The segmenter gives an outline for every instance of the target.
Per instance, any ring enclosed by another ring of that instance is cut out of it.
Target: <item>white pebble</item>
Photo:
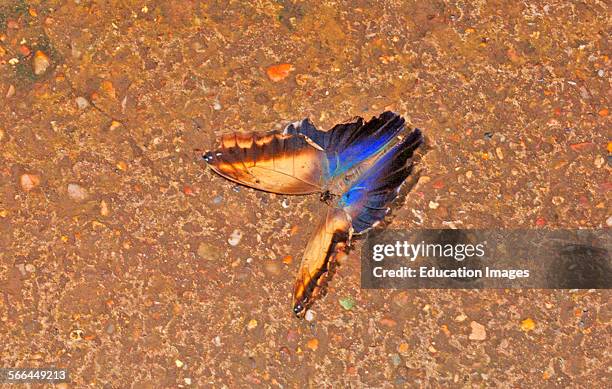
[[[24,276],[26,275],[26,272],[24,264],[17,264],[16,266],[18,270],[19,270],[23,277]]]
[[[606,221],[606,225],[609,227],[612,227],[612,216],[609,216]]]
[[[281,206],[286,209],[287,208],[289,208],[289,202],[287,198],[286,198],[281,202]]]
[[[240,242],[242,238],[243,235],[241,231],[237,230],[234,230],[230,236],[229,240],[228,238],[228,243],[232,246],[237,246]]]
[[[79,109],[82,109],[80,110],[87,108],[89,105],[89,103],[87,99],[81,96],[80,96],[76,98],[76,103]]]
[[[429,204],[429,208],[432,209],[437,209],[439,207],[439,203],[434,201],[430,201]]]
[[[88,193],[86,189],[77,184],[72,183],[68,185],[68,194],[70,198],[76,201],[81,201],[85,200],[88,196]]]
[[[214,345],[217,347],[221,347],[221,345],[222,345],[220,336],[216,336],[213,340]]]
[[[222,108],[221,104],[219,102],[215,102],[213,105],[213,109],[217,111],[221,110]]]
[[[305,315],[305,320],[311,322],[309,321],[313,321],[315,317],[315,313],[311,310],[308,310]]]
[[[33,71],[35,75],[40,76],[46,72],[50,65],[50,61],[48,56],[43,52],[39,50],[34,54],[33,63]]]

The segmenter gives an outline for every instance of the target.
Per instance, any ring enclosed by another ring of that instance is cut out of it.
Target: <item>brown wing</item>
[[[346,250],[350,239],[351,229],[350,222],[346,213],[340,209],[327,208],[324,216],[321,220],[306,247],[295,284],[293,298],[293,310],[296,315],[301,316],[320,294],[338,254]]]
[[[214,171],[226,178],[234,181],[260,190],[282,194],[308,194],[322,191],[324,171],[326,161],[324,152],[310,144],[303,135],[295,134],[283,134],[277,131],[272,131],[264,134],[252,133],[233,133],[222,137],[220,149],[205,153],[204,158]]]

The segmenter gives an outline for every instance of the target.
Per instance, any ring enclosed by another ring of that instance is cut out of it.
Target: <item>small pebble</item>
[[[346,297],[341,299],[340,298],[339,302],[342,307],[343,308],[348,311],[355,307],[355,301],[350,297]]]
[[[71,339],[75,341],[77,340],[81,340],[83,339],[84,331],[83,331],[79,329],[74,329],[76,330],[71,331],[69,336],[70,336]]]
[[[432,209],[437,209],[439,207],[439,203],[434,201],[430,201],[429,204],[429,208]]]
[[[177,359],[176,358],[175,363],[178,368],[182,368],[184,365],[184,364],[181,360]]]
[[[116,163],[116,168],[121,171],[126,171],[128,168],[128,166],[126,162],[121,160]]]
[[[25,270],[30,273],[32,273],[36,271],[36,267],[34,265],[30,264],[26,264],[25,266]]]
[[[390,356],[391,363],[396,367],[399,366],[401,362],[401,356],[395,353]]]
[[[22,188],[24,191],[28,192],[40,185],[40,178],[38,175],[32,174],[23,174],[20,178],[20,184]]]
[[[604,160],[603,156],[597,156],[594,161],[594,163],[597,168],[601,168],[605,164],[605,160]]]
[[[105,217],[109,215],[110,213],[110,209],[107,202],[104,200],[103,199],[100,203],[100,215]]]
[[[217,111],[221,110],[222,108],[221,104],[219,102],[215,102],[213,105],[213,109]]]
[[[228,238],[228,243],[232,246],[237,246],[240,242],[242,238],[243,235],[241,231],[237,230],[234,230],[230,236],[229,240]]]
[[[286,198],[282,200],[281,205],[284,209],[289,208],[290,204],[289,206],[289,200]]]
[[[186,385],[191,385],[192,382],[191,378],[186,377],[185,379],[184,377],[184,381]]]
[[[247,327],[248,328],[246,329],[251,330],[255,329],[258,325],[258,324],[257,320],[253,319],[252,319],[248,322]]]
[[[68,196],[72,199],[76,201],[82,201],[88,198],[88,193],[86,189],[77,184],[72,183],[68,185]]]
[[[290,64],[284,63],[282,64],[274,65],[267,68],[266,72],[270,80],[274,82],[278,82],[283,80],[288,76],[290,72],[294,70],[294,67]]]
[[[491,132],[485,132],[484,137],[486,137],[484,138],[488,140],[492,139],[493,135],[493,133]]]
[[[318,348],[319,344],[319,340],[315,338],[311,339],[307,342],[307,347],[313,351],[316,351]]]
[[[599,69],[597,73],[599,77],[604,77],[605,73],[603,69]]]
[[[471,332],[469,336],[469,339],[478,341],[485,340],[486,338],[486,330],[484,326],[478,322],[472,321],[470,324],[471,328]]]
[[[222,345],[220,336],[216,336],[213,340],[213,344],[217,347],[221,347]]]
[[[496,156],[497,154],[498,159],[503,160],[504,158],[503,152],[501,148],[499,147],[497,147],[495,151],[496,151]]]
[[[115,120],[113,120],[110,125],[109,130],[112,131],[120,127],[121,127],[121,123]]]
[[[217,196],[213,198],[213,203],[217,205],[222,203],[221,202],[223,201],[223,197],[221,196]]]
[[[40,76],[46,72],[50,65],[50,61],[47,55],[39,50],[35,52],[33,60],[33,70],[35,75]]]
[[[16,90],[14,86],[14,85],[10,84],[6,94],[6,98],[10,98],[11,97],[15,94]]]
[[[609,216],[606,220],[606,224],[608,227],[612,227],[612,216]]]
[[[521,329],[522,330],[526,332],[533,330],[534,330],[536,325],[533,319],[529,318],[525,318],[527,319],[522,320],[520,325]]]
[[[309,322],[313,321],[315,317],[315,313],[311,310],[308,310],[305,315],[305,320]]]
[[[82,110],[86,108],[90,105],[87,99],[81,96],[80,96],[76,98],[76,103],[78,108]]]

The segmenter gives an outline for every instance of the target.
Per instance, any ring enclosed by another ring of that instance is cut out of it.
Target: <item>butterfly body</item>
[[[366,122],[361,118],[337,125],[327,131],[320,131],[307,119],[290,124],[283,132],[273,131],[265,133],[233,133],[222,137],[219,148],[204,155],[205,160],[215,172],[235,182],[268,192],[291,195],[318,193],[326,204],[313,234],[306,247],[294,288],[293,311],[300,316],[321,293],[326,280],[329,276],[338,255],[348,249],[353,234],[361,234],[378,224],[389,210],[389,205],[397,196],[399,189],[411,171],[413,153],[424,141],[418,128],[406,133],[403,117],[391,112],[384,113]]]

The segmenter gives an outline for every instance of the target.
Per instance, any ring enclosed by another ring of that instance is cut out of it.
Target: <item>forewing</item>
[[[293,309],[295,314],[299,316],[314,302],[321,292],[339,253],[345,251],[350,240],[350,222],[344,210],[327,207],[307,245],[300,265],[295,284],[293,298]]]
[[[232,133],[222,137],[220,148],[206,153],[203,157],[213,170],[224,177],[244,185],[265,191],[282,194],[305,194],[321,192],[325,178],[326,164],[324,152],[314,147],[301,134],[283,134],[277,131],[273,131],[266,133]]]
[[[386,111],[377,117],[373,117],[366,123],[363,118],[358,117],[351,121],[339,124],[327,131],[320,131],[307,119],[291,124],[285,129],[285,133],[294,134],[301,134],[325,151],[328,159],[329,171],[331,178],[340,176],[345,172],[377,154],[394,142],[396,137],[405,129],[405,120],[396,113]]]

